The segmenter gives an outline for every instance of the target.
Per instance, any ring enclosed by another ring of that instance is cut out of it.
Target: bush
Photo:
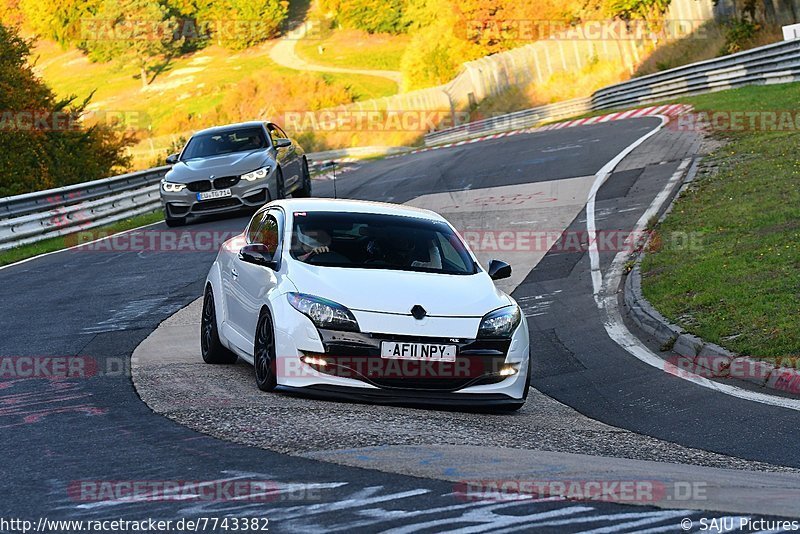
[[[107,126],[83,127],[78,121],[88,101],[76,103],[73,98],[58,100],[50,89],[35,77],[28,63],[31,43],[19,37],[15,31],[0,24],[0,119],[0,168],[4,169],[0,177],[0,196],[7,196],[106,177],[129,164],[123,150],[134,140],[118,134]],[[30,116],[38,117],[41,121],[31,124]]]
[[[720,52],[721,55],[732,54],[748,48],[748,42],[754,39],[760,29],[760,25],[750,20],[742,18],[743,19],[734,19],[726,24],[725,38],[725,42]]]

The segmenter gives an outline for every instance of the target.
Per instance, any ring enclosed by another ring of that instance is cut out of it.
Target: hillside
[[[664,22],[605,0],[587,3],[523,2],[516,0],[493,0],[488,4],[456,0],[394,0],[382,3],[369,0],[323,0],[290,2],[287,8],[274,0],[259,0],[250,7],[228,0],[216,11],[166,1],[157,12],[145,0],[121,0],[100,5],[88,0],[69,4],[80,30],[52,26],[46,16],[63,16],[46,1],[36,18],[32,13],[33,0],[0,0],[17,4],[22,8],[15,20],[42,36],[35,47],[35,70],[59,97],[91,98],[86,123],[99,122],[132,132],[138,140],[130,152],[134,169],[155,165],[195,130],[221,123],[267,116],[282,124],[287,113],[311,113],[328,108],[364,102],[363,109],[406,109],[403,99],[379,106],[373,100],[450,82],[465,62],[560,35],[582,19],[610,17],[603,23],[639,20],[650,33]],[[635,67],[589,56],[578,68],[567,68],[560,43],[554,61],[566,66],[532,82],[520,83],[460,106],[474,119],[589,94],[597,88],[629,78],[775,40],[777,26],[741,20],[722,25],[709,23],[681,39],[659,39],[644,47]],[[219,18],[206,20],[214,32],[190,38],[178,33],[167,39],[163,33],[127,36],[131,40],[117,40],[87,14],[102,18],[112,4],[120,11],[121,20],[139,14],[157,18],[164,28],[186,30],[186,23],[199,24],[194,17],[257,16],[273,12],[269,25],[224,37]],[[309,128],[297,134],[309,151],[370,144],[407,144],[419,142],[424,130],[414,132],[336,131]],[[520,22],[549,19],[551,26],[532,34],[520,31]],[[95,21],[87,41],[85,21]],[[9,14],[0,10],[0,19]]]
[[[271,112],[264,102],[268,96],[286,98],[286,95],[270,93],[258,80],[279,79],[306,86],[299,88],[299,93],[316,83],[328,86],[340,96],[326,104],[338,104],[387,96],[398,91],[395,83],[378,77],[346,74],[302,74],[275,64],[268,55],[274,41],[236,52],[214,45],[190,54],[186,54],[171,61],[146,88],[142,89],[134,66],[121,67],[114,63],[92,63],[77,49],[64,50],[53,41],[39,40],[34,52],[36,57],[35,70],[60,96],[75,95],[81,99],[94,94],[88,108],[101,120],[123,120],[127,127],[145,131],[138,134],[144,139],[132,149],[134,167],[147,166],[163,156],[172,143],[192,130],[213,125],[222,116],[235,120],[246,118],[246,113]],[[226,99],[226,95],[248,94],[251,99],[245,108],[234,96]],[[305,101],[293,104],[313,106],[313,102]],[[282,109],[279,105],[273,107],[272,112]]]

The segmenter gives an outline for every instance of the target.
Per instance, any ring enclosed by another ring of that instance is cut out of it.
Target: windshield
[[[413,271],[448,274],[473,274],[477,272],[477,267],[460,238],[446,223],[408,217],[373,214],[317,212],[294,212],[291,242],[291,256],[304,263],[327,266]]]
[[[186,160],[266,148],[267,144],[263,129],[257,126],[255,127],[243,128],[217,133],[201,134],[191,138],[182,155],[180,160]]]

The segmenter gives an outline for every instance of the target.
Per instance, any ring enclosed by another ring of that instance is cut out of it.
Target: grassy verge
[[[791,365],[800,353],[800,155],[797,150],[800,140],[800,131],[796,123],[787,131],[766,131],[762,129],[721,133],[729,142],[705,161],[715,172],[701,173],[691,188],[677,201],[671,214],[657,228],[662,242],[643,259],[643,293],[658,310],[690,332],[744,355]],[[800,84],[791,84],[743,88],[685,99],[699,111],[791,112],[800,98]],[[669,239],[675,235],[689,236],[688,245],[686,239]]]
[[[76,233],[49,239],[0,252],[0,266],[11,264],[34,256],[67,248],[76,243]],[[159,211],[130,218],[113,224],[92,229],[93,233],[113,234],[163,220],[163,212]]]
[[[384,70],[399,70],[402,56],[410,40],[409,36],[403,35],[373,34],[357,30],[334,30],[322,39],[309,37],[299,41],[296,46],[296,51],[299,56],[307,61],[316,64],[357,69]]]

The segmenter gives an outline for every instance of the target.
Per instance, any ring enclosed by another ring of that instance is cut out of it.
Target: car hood
[[[260,149],[252,151],[239,152],[206,158],[177,162],[165,176],[168,181],[179,183],[187,183],[195,180],[208,179],[212,175],[216,177],[240,175],[257,169],[263,166],[269,158],[268,150]]]
[[[293,261],[286,274],[300,292],[330,299],[354,310],[410,315],[411,308],[415,305],[421,305],[429,316],[481,317],[492,310],[511,304],[509,297],[495,287],[494,283],[484,271],[471,275],[453,275],[374,269],[362,269],[315,266]]]

